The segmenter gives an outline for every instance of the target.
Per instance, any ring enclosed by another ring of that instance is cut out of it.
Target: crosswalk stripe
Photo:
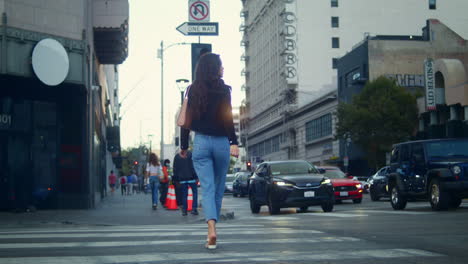
[[[318,261],[322,260],[363,259],[373,258],[380,259],[411,257],[439,257],[443,255],[422,250],[412,249],[385,249],[363,250],[346,251],[340,250],[333,250],[317,253],[313,253],[310,251],[293,251],[271,252],[262,252],[260,257],[260,252],[243,252],[237,253],[223,252],[221,246],[214,255],[213,253],[176,253],[154,253],[150,254],[99,256],[71,256],[49,257],[30,257],[8,258],[0,258],[1,264],[61,264],[65,263],[70,264],[87,264],[110,263],[128,263],[151,262],[162,262],[179,261],[200,262],[202,263],[223,261],[240,262],[257,261],[261,262],[278,261],[298,261],[313,260]]]
[[[65,233],[70,232],[81,232],[100,231],[112,232],[123,231],[140,231],[179,230],[188,230],[201,229],[206,230],[207,226],[206,224],[191,224],[189,225],[156,225],[134,226],[122,225],[117,227],[115,226],[90,226],[79,228],[65,228],[61,230],[56,230],[50,227],[50,230],[54,230],[54,232],[61,232]],[[219,223],[216,228],[225,229],[233,229],[240,228],[244,229],[253,227],[251,228],[265,227],[261,224],[251,224],[241,225],[225,224]],[[14,229],[6,229],[9,231],[1,231],[2,230],[6,230],[1,228],[0,227],[0,234],[15,233],[23,233],[27,232],[34,233],[34,232],[38,233],[49,232],[44,230],[44,228],[39,230],[36,228],[25,228],[17,229],[15,232]]]
[[[14,234],[36,234],[59,233],[96,233],[117,232],[121,233],[130,232],[152,232],[163,231],[167,232],[172,231],[194,231],[198,230],[203,231],[207,230],[206,226],[202,228],[163,228],[157,229],[159,228],[145,229],[133,229],[127,228],[123,229],[117,228],[119,229],[79,229],[81,230],[74,229],[56,230],[52,229],[48,230],[26,230],[10,231],[6,231],[0,232],[0,235],[7,234],[5,235]],[[220,230],[239,231],[246,230],[246,228],[228,228],[230,229],[222,228],[217,228]],[[255,229],[260,229],[264,226],[260,226]]]
[[[85,234],[71,233],[67,234],[67,233],[29,234],[5,234],[0,237],[0,239],[9,239],[32,238],[94,238],[92,237],[106,238],[113,237],[111,238],[120,237],[150,237],[173,236],[202,236],[207,234],[207,230],[203,231],[188,231],[166,232],[151,232],[141,233],[133,232],[111,233],[89,233]],[[324,232],[313,230],[296,230],[284,228],[267,228],[269,229],[246,230],[228,230],[218,229],[218,233],[222,235],[250,235],[265,234],[269,232],[276,234],[293,234],[297,233],[306,234],[319,234]]]
[[[390,214],[408,215],[423,215],[436,214],[433,212],[416,212],[404,210],[400,210],[396,211],[397,210],[391,210],[391,209],[387,211],[385,210],[369,210],[365,212],[379,213]]]
[[[175,240],[153,241],[123,241],[101,242],[72,242],[50,243],[22,243],[0,244],[0,249],[21,249],[44,248],[70,248],[93,247],[103,247],[140,246],[163,245],[184,244],[182,245],[195,244],[202,244],[205,242],[201,239],[193,240],[187,240]],[[360,239],[349,237],[317,237],[312,239],[308,238],[280,239],[226,239],[218,243],[218,245],[239,244],[262,244],[269,243],[273,244],[300,243],[313,243],[336,242],[351,242],[360,241]]]

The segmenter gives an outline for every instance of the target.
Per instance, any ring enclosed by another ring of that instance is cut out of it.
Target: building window
[[[332,48],[339,48],[340,44],[339,42],[339,38],[337,37],[333,37],[332,40]]]
[[[332,28],[338,28],[339,26],[339,17],[331,17],[331,24]]]
[[[306,142],[308,142],[327,136],[332,135],[332,117],[330,113],[323,116],[306,123]]]
[[[434,10],[436,9],[436,0],[429,0],[429,9]]]
[[[331,7],[338,7],[338,0],[331,0]]]
[[[337,69],[338,58],[332,58],[332,69]]]

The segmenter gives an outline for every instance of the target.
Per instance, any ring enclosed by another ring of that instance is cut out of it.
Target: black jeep
[[[391,205],[396,210],[401,210],[405,208],[408,200],[416,200],[420,199],[429,200],[433,210],[445,210],[449,208],[459,208],[463,198],[468,197],[468,138],[461,139],[444,139],[413,141],[398,144],[394,145],[391,156],[388,185],[388,190],[391,196]]]

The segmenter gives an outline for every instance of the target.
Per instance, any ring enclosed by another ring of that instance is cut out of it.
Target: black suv
[[[391,205],[396,210],[401,210],[405,208],[408,200],[413,200],[422,199],[429,200],[433,210],[445,210],[449,208],[459,208],[463,198],[468,197],[468,138],[461,139],[442,139],[415,141],[401,143],[394,145],[391,155],[388,183],[388,188],[391,198]]]

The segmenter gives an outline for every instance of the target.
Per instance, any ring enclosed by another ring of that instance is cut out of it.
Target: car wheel
[[[249,196],[250,204],[250,208],[252,213],[254,214],[258,214],[260,211],[261,206],[257,203],[255,201],[253,196],[251,195]]]
[[[323,211],[325,212],[329,212],[333,211],[334,203],[334,201],[332,200],[329,201],[322,204],[321,205]]]
[[[391,192],[390,190],[391,196],[390,202],[394,210],[401,210],[405,209],[407,202],[406,198],[402,196],[396,185],[395,185],[391,187]]]
[[[430,202],[432,209],[436,211],[443,210],[447,210],[449,206],[449,204],[450,198],[448,193],[441,190],[439,180],[437,179],[433,179],[430,184]]]
[[[303,213],[307,212],[308,208],[308,206],[302,206],[304,207],[300,207],[300,212]]]
[[[362,198],[358,198],[360,199],[353,199],[353,203],[356,204],[361,203],[362,202]]]
[[[272,198],[269,194],[268,205],[269,213],[272,215],[278,214],[280,211],[280,207],[272,201]]]
[[[335,204],[341,204],[342,202],[342,200],[335,200]]]
[[[376,191],[372,188],[370,188],[369,191],[371,200],[374,201],[379,201],[380,197],[377,195]]]
[[[450,206],[451,208],[455,208],[455,209],[459,207],[461,205],[462,201],[462,199],[454,196],[452,196],[450,202]]]
[[[234,192],[233,193],[233,197],[238,197],[238,194]]]

